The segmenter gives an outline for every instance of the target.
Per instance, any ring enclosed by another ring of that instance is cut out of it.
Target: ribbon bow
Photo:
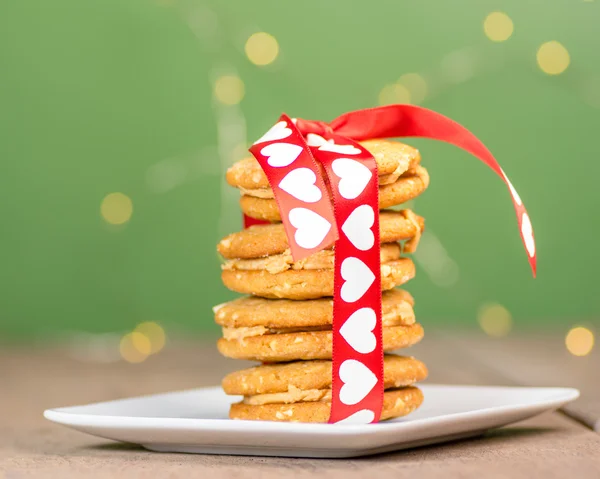
[[[515,210],[521,235],[534,277],[536,272],[536,255],[532,224],[521,199],[497,161],[481,141],[466,128],[439,113],[417,106],[398,104],[346,113],[329,123],[290,118],[283,114],[277,123],[250,148],[266,174],[280,212],[293,259],[297,261],[335,244],[332,380],[332,406],[329,422],[366,423],[378,421],[383,403],[383,354],[381,316],[381,271],[379,245],[379,191],[377,165],[372,155],[357,142],[361,140],[400,137],[418,137],[435,139],[452,144],[470,153],[490,167],[507,185]]]

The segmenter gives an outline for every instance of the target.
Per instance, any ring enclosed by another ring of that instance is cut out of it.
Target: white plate
[[[477,435],[489,429],[515,422],[561,406],[579,396],[578,390],[566,388],[489,387],[437,385],[419,385],[425,396],[424,404],[414,413],[406,417],[371,425],[343,425],[236,421],[227,419],[229,404],[240,398],[227,396],[217,387],[170,393],[78,406],[46,410],[44,414],[47,419],[99,437],[138,444],[153,451],[218,454],[307,457],[352,457],[402,449]]]

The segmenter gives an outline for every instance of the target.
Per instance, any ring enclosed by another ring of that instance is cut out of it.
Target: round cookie
[[[420,163],[420,155],[418,150],[399,142],[395,142],[384,140],[368,140],[359,143],[372,153],[377,163],[379,176],[394,175],[400,176],[408,170],[413,169]],[[236,163],[227,170],[226,177],[227,182],[232,186],[248,190],[269,188],[269,184],[266,176],[260,165],[256,159],[252,157],[248,157]]]
[[[298,300],[312,299],[329,296],[333,296],[334,280],[334,269],[314,270],[301,269],[299,270],[291,269],[275,274],[270,273],[265,270],[243,271],[238,270],[224,269],[221,276],[223,282],[230,290],[245,294],[250,294],[266,298],[278,298]],[[381,264],[381,290],[388,290],[407,282],[415,276],[415,266],[410,258],[401,258],[396,260],[388,261]]]
[[[391,184],[395,182],[401,177],[408,177],[418,175],[419,170],[418,169],[420,165],[418,164],[410,168],[401,174],[395,173],[384,175],[378,177],[380,187],[382,186]],[[258,198],[274,198],[273,190],[269,187],[261,188],[250,188],[238,187],[242,194]]]
[[[282,299],[277,300],[248,296],[213,307],[216,323],[226,328],[253,328],[257,327],[266,329],[299,328],[330,326],[332,322],[333,308],[333,298],[324,298],[302,301]],[[398,289],[392,289],[382,293],[382,321],[396,321],[402,325],[409,325],[414,324],[415,320],[413,309],[414,301],[411,295],[406,291]]]
[[[332,362],[328,360],[316,360],[314,361],[299,361],[288,363],[262,365],[231,373],[222,380],[222,387],[226,394],[231,395],[253,396],[258,395],[287,393],[291,390],[297,389],[302,391],[331,389],[332,369]],[[415,358],[395,355],[388,354],[384,356],[384,389],[408,386],[426,379],[428,372],[425,364]]]
[[[417,197],[426,190],[429,185],[429,176],[427,170],[421,166],[417,166],[415,176],[403,176],[393,183],[379,187],[379,208],[382,209],[402,204]],[[262,198],[246,195],[242,195],[240,199],[240,205],[242,212],[251,217],[257,219],[275,222],[281,219],[276,201],[272,198]]]
[[[244,337],[237,339],[230,339],[220,338],[217,343],[218,350],[225,356],[230,358],[252,360],[262,362],[276,362],[321,359],[332,359],[332,330],[323,330],[321,331],[295,332]],[[410,346],[422,340],[424,332],[420,324],[416,323],[408,326],[388,326],[382,328],[383,348],[385,352]]]
[[[290,404],[279,404],[249,405],[242,402],[230,405],[230,419],[301,422],[324,423],[328,422],[331,408],[331,402],[323,401],[313,401],[311,402],[301,402]],[[419,407],[423,401],[423,394],[419,389],[413,386],[403,388],[384,391],[382,410],[380,420],[384,420],[407,415]]]
[[[396,182],[386,185],[381,186],[379,190],[379,203],[380,209],[388,208],[394,206],[404,203],[417,197],[425,191],[428,187],[430,182],[430,178],[427,170],[421,166],[417,166],[415,176],[404,176],[399,178]]]
[[[246,259],[256,258],[283,253],[289,251],[289,246],[283,223],[262,225],[255,225],[241,231],[229,235],[221,240],[217,247],[218,252],[226,259],[231,259],[235,258]],[[424,229],[424,219],[409,210],[385,210],[380,212],[380,240],[382,244],[412,239],[420,234]]]

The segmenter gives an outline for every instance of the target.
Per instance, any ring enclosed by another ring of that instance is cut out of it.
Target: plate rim
[[[368,436],[400,429],[426,426],[432,423],[445,423],[446,421],[475,420],[488,416],[491,412],[501,414],[517,410],[522,411],[555,409],[578,398],[580,394],[579,389],[568,387],[489,386],[440,384],[420,384],[425,387],[444,388],[476,389],[480,388],[506,390],[532,390],[558,393],[556,397],[551,397],[535,402],[524,402],[484,408],[439,416],[405,421],[387,422],[366,425],[336,424],[294,423],[263,421],[247,421],[224,419],[196,418],[175,418],[136,416],[99,415],[71,412],[67,410],[79,407],[88,407],[116,402],[185,393],[222,390],[220,386],[196,388],[137,396],[85,404],[45,409],[43,414],[46,419],[55,423],[69,427],[79,427],[130,428],[139,429],[166,428],[182,430],[217,430],[221,432],[278,432],[325,435],[335,434]],[[250,422],[256,428],[248,428]]]

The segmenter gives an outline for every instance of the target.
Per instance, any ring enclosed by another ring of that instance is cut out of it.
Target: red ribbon
[[[346,113],[328,124],[320,121],[292,120],[283,114],[279,122],[250,148],[266,174],[278,205],[293,257],[296,261],[328,247],[335,241],[335,269],[333,323],[332,402],[330,422],[375,423],[380,417],[383,395],[383,351],[381,335],[381,299],[379,241],[378,178],[375,160],[357,141],[368,139],[400,137],[423,137],[447,142],[467,151],[490,167],[507,185],[513,202],[522,238],[534,277],[536,272],[535,244],[531,222],[522,201],[503,170],[488,149],[468,130],[452,120],[434,111],[411,105],[391,105]],[[259,222],[245,216],[245,226]],[[325,178],[321,172],[320,163],[325,171]]]
[[[371,153],[359,144],[345,137],[325,132],[322,136],[308,134],[312,152],[325,169],[334,203],[336,221],[340,228],[339,237],[335,244],[334,290],[332,362],[332,403],[329,422],[364,423],[378,422],[383,402],[383,353],[381,317],[381,290],[379,220],[379,186],[377,164]]]

